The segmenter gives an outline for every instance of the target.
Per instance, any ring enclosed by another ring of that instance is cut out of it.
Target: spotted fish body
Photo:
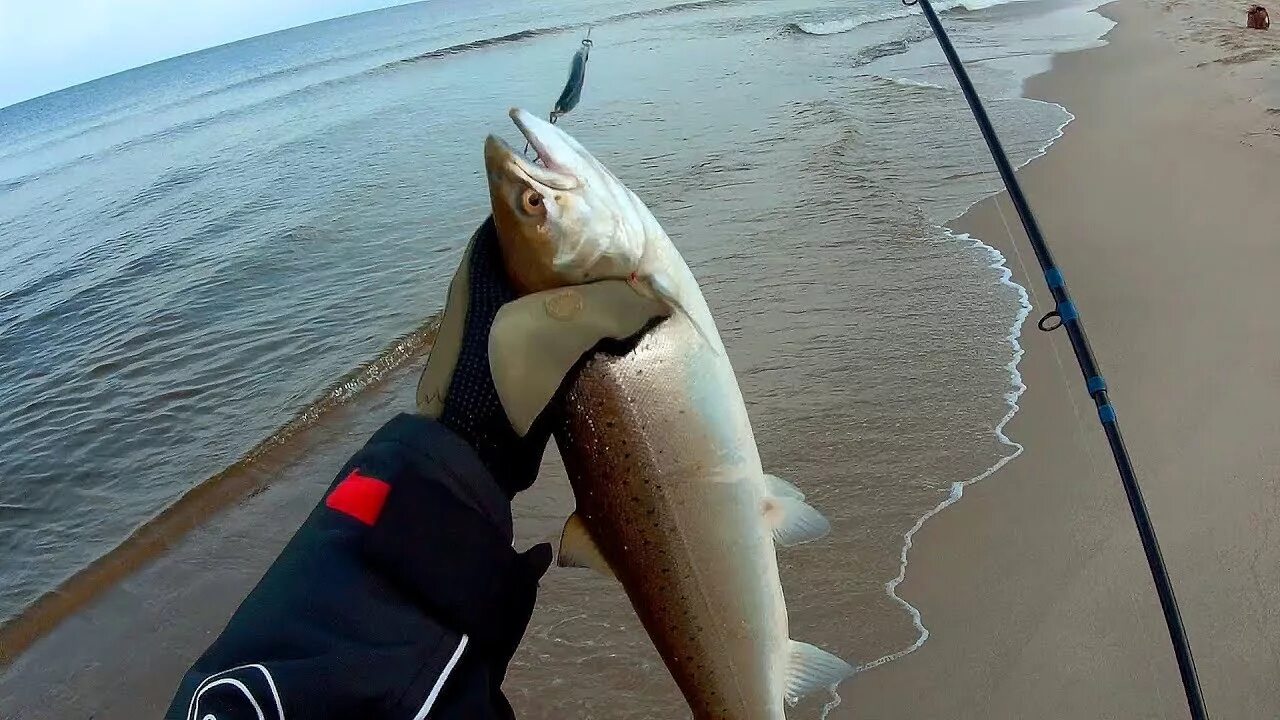
[[[599,354],[588,362],[566,396],[567,419],[556,437],[577,499],[576,515],[622,586],[698,719],[782,718],[788,638],[787,619],[772,539],[761,510],[767,492],[741,402],[727,404],[726,421],[739,421],[736,428],[710,428],[700,404],[710,398],[689,392],[689,382],[699,374],[727,370],[723,357],[689,351],[699,345],[699,336],[684,318],[674,317],[648,333],[631,353],[621,357]],[[726,401],[737,396],[736,382],[720,387]],[[724,445],[724,430],[743,442],[737,447]]]
[[[517,123],[557,177],[551,179],[579,196],[556,200],[555,189],[533,177],[530,186],[546,197],[531,208],[550,217],[526,239],[518,236],[519,208],[508,207],[508,220],[498,223],[500,241],[529,248],[556,237],[552,251],[571,246],[587,263],[565,265],[563,255],[526,275],[561,285],[526,295],[499,314],[489,346],[496,384],[517,429],[526,427],[579,354],[602,337],[627,338],[655,314],[666,315],[620,354],[602,351],[588,358],[561,398],[556,438],[578,504],[561,537],[560,565],[590,567],[618,579],[697,720],[785,720],[784,702],[838,683],[854,671],[846,662],[809,644],[791,640],[774,547],[820,538],[829,526],[796,488],[764,472],[735,373],[698,284],[677,249],[638,198],[562,130],[512,111]],[[528,189],[495,187],[494,165],[512,161],[491,140],[487,150],[496,216],[501,196],[517,197]],[[613,244],[599,234],[598,214],[620,206],[623,231]],[[580,277],[611,277],[617,280],[582,284]],[[518,176],[534,176],[547,170],[520,168]],[[515,275],[527,268],[507,262]],[[541,210],[554,200],[558,209]]]

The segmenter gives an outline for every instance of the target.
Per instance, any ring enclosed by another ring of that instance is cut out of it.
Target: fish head
[[[625,279],[635,273],[641,264],[648,239],[663,231],[644,204],[576,140],[556,126],[524,110],[514,108],[508,113],[538,158],[533,162],[498,137],[490,134],[485,143],[485,163],[494,221],[508,276],[518,293],[524,294],[607,279]]]
[[[654,322],[678,312],[688,317],[715,353],[724,351],[695,280],[668,237],[644,203],[577,141],[558,127],[523,110],[511,109],[510,116],[538,158],[532,161],[492,134],[485,143],[485,163],[497,240],[506,274],[519,297],[503,306],[495,316],[489,335],[490,370],[498,396],[515,431],[523,437],[585,352],[604,339],[627,340]]]

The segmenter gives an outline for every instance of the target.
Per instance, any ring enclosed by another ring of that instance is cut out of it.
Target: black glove
[[[532,485],[550,436],[552,421],[547,411],[524,437],[520,437],[511,426],[499,400],[490,371],[488,347],[490,329],[500,308],[516,298],[502,263],[493,221],[490,217],[476,231],[451,285],[445,312],[437,338],[418,388],[418,409],[421,414],[437,418],[474,448],[500,487],[510,497]]]
[[[538,581],[551,562],[551,548],[543,543],[522,554],[513,550],[510,504],[471,449],[438,422],[416,415],[400,415],[383,427],[344,467],[321,502],[228,623],[224,631],[185,676],[166,717],[170,720],[251,718],[328,720],[430,717],[434,720],[512,718],[499,686],[531,615]]]

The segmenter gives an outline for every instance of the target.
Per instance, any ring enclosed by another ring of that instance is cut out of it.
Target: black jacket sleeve
[[[166,716],[167,720],[262,718],[267,720],[512,718],[512,711],[499,689],[506,667],[529,621],[538,580],[551,561],[550,546],[542,545],[522,554],[513,550],[510,504],[470,447],[438,423],[419,416],[401,414],[379,430],[343,468],[319,504],[211,646],[186,673]]]

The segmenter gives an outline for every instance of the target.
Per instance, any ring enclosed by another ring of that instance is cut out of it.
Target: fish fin
[[[569,517],[564,526],[561,537],[557,561],[560,567],[576,567],[593,569],[608,577],[614,577],[614,573],[578,514],[574,512]]]
[[[718,335],[714,328],[709,328],[692,315],[680,300],[676,292],[674,284],[666,275],[648,275],[644,279],[651,294],[666,305],[675,313],[679,313],[689,320],[700,337],[713,352],[720,355],[719,344],[712,339]]]
[[[785,498],[793,498],[797,500],[804,500],[805,494],[792,484],[774,475],[765,473],[764,480],[769,491],[774,497]]]
[[[788,703],[793,705],[801,698],[823,688],[832,689],[841,682],[856,673],[855,668],[840,658],[811,644],[789,640],[789,658],[785,686],[785,698]]]
[[[780,545],[786,547],[818,539],[826,535],[830,529],[830,524],[817,510],[795,497],[779,497],[765,497],[762,504],[766,520],[773,528],[775,541]]]
[[[625,339],[637,333],[654,318],[667,316],[668,310],[660,303],[639,293],[624,281],[607,280],[599,282],[531,294],[504,305],[496,315],[489,337],[490,370],[499,399],[512,426],[521,437],[527,433],[535,420],[556,393],[564,378],[584,354],[604,338]]]
[[[470,262],[472,247],[469,246],[450,284],[445,310],[437,328],[437,333],[416,391],[416,404],[418,413],[430,417],[437,418],[442,414],[445,399],[460,353],[470,295]]]

